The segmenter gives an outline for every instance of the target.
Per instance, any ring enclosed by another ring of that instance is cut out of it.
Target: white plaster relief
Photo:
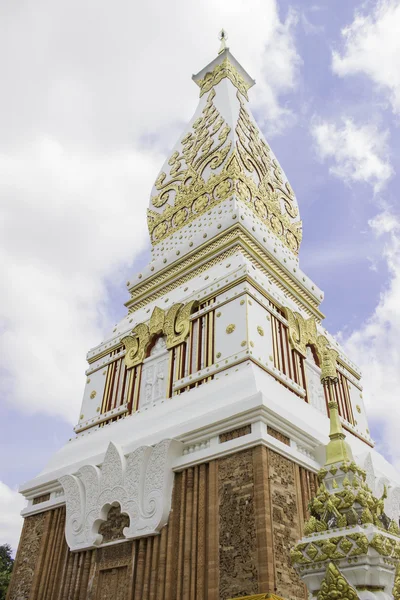
[[[166,343],[164,338],[160,336],[157,340],[150,354],[150,357],[144,361],[142,373],[142,380],[140,389],[139,408],[142,409],[165,399],[168,376],[169,354],[166,348]]]
[[[307,350],[307,357],[305,361],[305,367],[307,383],[308,399],[312,406],[324,414],[327,414],[325,398],[323,388],[320,379],[320,370],[315,361],[311,348],[308,345]]]
[[[187,455],[190,454],[206,449],[210,447],[210,439],[206,439],[208,440],[204,440],[197,442],[197,443],[186,446],[185,447],[183,451],[183,455]]]
[[[128,514],[130,521],[129,526],[124,529],[124,536],[128,539],[155,534],[166,524],[170,510],[173,481],[173,472],[171,466],[174,459],[181,454],[181,444],[174,440],[164,440],[155,446],[142,446],[125,456],[117,445],[110,442],[101,468],[90,464],[81,467],[76,475],[65,475],[59,479],[65,493],[67,514],[65,532],[67,542],[71,550],[92,548],[102,543],[102,536],[98,534],[100,523],[106,520],[110,506],[119,503],[122,513]]]

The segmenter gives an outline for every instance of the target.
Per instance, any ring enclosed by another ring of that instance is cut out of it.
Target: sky
[[[218,33],[222,27],[227,31],[230,50],[258,84],[250,92],[251,108],[297,195],[304,229],[300,258],[302,268],[324,291],[325,326],[339,337],[351,357],[363,370],[366,402],[372,435],[384,455],[400,468],[400,444],[398,440],[400,359],[400,212],[397,168],[400,149],[400,71],[397,64],[400,50],[400,2],[392,0],[365,2],[292,0],[150,0],[146,2],[91,0],[4,1],[0,3],[0,67],[3,79],[0,100],[0,448],[0,542],[17,546],[24,500],[17,492],[18,485],[38,474],[52,453],[70,438],[79,413],[85,379],[86,354],[125,313],[126,281],[149,260],[150,246],[145,220],[150,190],[167,153],[196,108],[199,90],[190,78],[215,57],[219,47]]]

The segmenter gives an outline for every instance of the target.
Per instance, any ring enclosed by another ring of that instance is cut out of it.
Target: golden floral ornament
[[[257,331],[260,336],[264,336],[264,331],[262,327],[261,326],[257,326]]]
[[[90,394],[90,398],[93,399],[96,397],[97,393],[94,389]]]
[[[235,331],[236,327],[236,325],[234,324],[229,324],[226,328],[226,333],[229,334],[233,333]]]

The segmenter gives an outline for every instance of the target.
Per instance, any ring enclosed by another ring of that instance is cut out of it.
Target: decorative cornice
[[[231,82],[248,101],[248,90],[251,86],[251,84],[247,83],[229,59],[227,56],[221,63],[216,65],[212,71],[207,72],[202,79],[193,78],[195,82],[200,88],[200,97],[201,97],[219,83],[225,78],[228,78]]]
[[[159,298],[178,286],[188,281],[206,269],[219,262],[226,256],[230,256],[238,250],[244,251],[244,257],[248,259],[266,275],[271,278],[274,283],[298,305],[319,320],[323,319],[324,315],[318,308],[319,304],[316,298],[280,265],[278,261],[269,255],[255,240],[251,238],[247,231],[238,223],[218,237],[205,243],[190,255],[174,263],[160,272],[149,277],[145,282],[141,282],[130,289],[131,299],[124,304],[132,312]],[[231,246],[236,242],[241,245]],[[224,249],[230,246],[229,250]]]

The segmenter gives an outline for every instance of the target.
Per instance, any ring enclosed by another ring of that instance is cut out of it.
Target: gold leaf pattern
[[[200,97],[202,96],[220,82],[224,78],[228,78],[243,96],[248,100],[247,92],[250,86],[244,79],[226,56],[223,62],[215,66],[213,70],[205,74],[204,78],[196,81],[197,84],[200,88]]]
[[[192,130],[181,139],[182,152],[175,151],[167,162],[170,167],[169,175],[163,172],[158,176],[155,186],[159,193],[151,198],[152,207],[163,211],[148,209],[148,225],[152,243],[156,244],[212,207],[236,194],[289,249],[297,255],[302,237],[302,227],[294,194],[288,182],[284,182],[282,172],[268,145],[260,136],[258,128],[250,117],[241,95],[237,93],[240,109],[236,128],[237,140],[234,147],[229,136],[231,130],[213,103],[215,91],[211,89],[201,116],[192,124]],[[215,171],[222,166],[222,171]]]

